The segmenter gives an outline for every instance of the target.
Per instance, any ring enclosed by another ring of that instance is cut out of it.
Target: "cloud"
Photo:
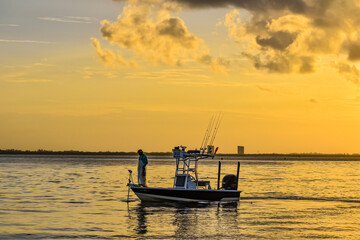
[[[0,27],[4,27],[2,26],[7,27],[17,27],[21,25],[15,24],[0,24]]]
[[[78,20],[80,21],[91,22],[95,20],[99,20],[98,19],[91,17],[74,16],[65,16],[65,18]]]
[[[41,41],[31,40],[14,40],[4,39],[0,39],[0,42],[16,43],[28,43],[43,44],[50,44],[54,42]]]
[[[117,55],[113,53],[110,49],[102,49],[100,44],[99,40],[95,38],[91,38],[93,46],[94,46],[99,57],[106,65],[113,66],[122,66],[137,67],[137,63],[133,60],[126,60],[119,54]]]
[[[14,83],[46,83],[53,82],[53,80],[45,79],[18,79],[14,80],[5,80],[5,82]]]
[[[271,89],[260,85],[256,85],[256,89],[257,88],[262,91],[267,92],[271,92],[272,90]]]
[[[360,71],[355,65],[346,63],[347,62],[342,62],[340,63],[336,63],[335,62],[334,67],[337,68],[338,72],[342,75],[348,80],[356,84],[360,84],[360,79],[359,81],[360,75]]]
[[[208,54],[204,54],[197,60],[202,63],[210,66],[214,73],[226,73],[227,70],[226,70],[229,65],[230,65],[230,61],[228,59],[220,57],[214,58],[210,55]]]
[[[48,63],[46,59],[41,59],[37,61],[23,65],[0,66],[0,81],[3,82],[20,84],[23,83],[49,83],[54,81],[53,77],[48,78],[48,73],[53,71],[53,65]]]
[[[309,102],[313,104],[317,104],[318,102],[316,99],[312,98],[308,100],[310,101]]]
[[[110,71],[109,70],[109,69],[104,70],[102,69],[98,69],[90,67],[84,67],[78,72],[82,75],[83,79],[99,78],[99,77],[103,78],[105,77],[109,79],[119,78],[119,74],[116,70]]]
[[[239,50],[251,61],[256,69],[282,73],[309,73],[318,71],[321,64],[322,59],[331,59],[337,62],[348,61],[355,62],[360,60],[360,6],[356,0],[343,1],[325,0],[287,1],[283,0],[261,1],[262,0],[237,1],[225,0],[218,4],[213,1],[188,0],[177,0],[190,7],[221,7],[230,6],[247,10],[251,15],[247,21],[241,20],[240,12],[235,9],[229,12],[221,22],[227,29],[229,37],[239,44]],[[337,72],[347,75],[346,79],[350,79],[355,82],[349,75],[350,71],[352,76],[357,75],[355,70],[345,70],[341,63],[342,68]]]
[[[208,48],[203,40],[190,32],[182,19],[178,17],[171,16],[171,14],[180,10],[179,6],[176,2],[156,0],[138,1],[134,0],[129,2],[124,8],[122,13],[114,23],[107,20],[102,20],[100,32],[103,38],[111,44],[116,45],[122,49],[127,50],[139,59],[154,65],[161,64],[172,66],[181,66],[191,61],[195,61],[209,65],[215,71],[220,72],[224,72],[228,63],[225,59],[212,57]],[[114,62],[115,54],[110,50],[101,50],[98,39],[95,44],[93,38],[93,43],[100,57],[105,63]],[[122,58],[125,67],[127,59]]]
[[[116,0],[128,3],[123,12],[116,23],[102,22],[102,29],[103,37],[112,43],[129,50],[155,64],[159,62],[171,65],[182,65],[186,59],[195,60],[208,65],[217,71],[225,70],[229,65],[228,57],[218,58],[211,56],[203,40],[188,31],[184,22],[179,18],[170,17],[170,13],[182,10],[191,9],[232,8],[219,24],[225,26],[228,31],[228,36],[238,44],[238,51],[253,63],[255,69],[272,73],[298,73],[302,74],[316,72],[325,65],[325,61],[334,61],[338,72],[353,82],[357,82],[350,76],[356,76],[356,65],[360,59],[360,5],[358,0],[337,1],[333,0],[202,0]],[[126,33],[132,28],[133,34]],[[246,17],[240,16],[247,11]],[[351,67],[346,70],[344,64]],[[161,46],[167,46],[165,51]],[[155,52],[160,53],[156,57]]]
[[[64,18],[48,17],[38,17],[38,19],[45,21],[61,22],[64,23],[77,23],[88,24],[92,23],[91,18],[87,17],[78,17],[68,16]]]
[[[261,46],[264,47],[270,47],[277,50],[285,50],[288,46],[292,44],[296,38],[296,33],[292,33],[284,31],[279,31],[275,32],[269,32],[270,37],[266,37],[262,38],[261,36],[257,36],[256,39],[256,43]]]
[[[263,53],[253,54],[244,52],[243,55],[249,59],[253,62],[255,68],[259,70],[266,70],[271,73],[289,73],[293,72],[304,73],[309,73],[314,72],[315,64],[315,60],[313,57],[309,57],[305,56],[299,57],[298,56],[285,53],[278,52],[273,54],[261,54]]]
[[[173,0],[181,4],[191,8],[208,8],[231,7],[229,6],[240,8],[249,9],[247,10],[266,12],[273,9],[278,10],[289,10],[295,13],[301,13],[306,10],[307,6],[303,0],[270,0],[266,1],[260,0],[220,0],[222,1],[216,0]]]
[[[253,62],[254,68],[261,70],[267,70],[268,72],[289,73],[293,72],[304,73],[309,73],[315,71],[316,62],[315,61],[316,57],[303,49],[303,47],[299,47],[300,41],[302,41],[301,31],[308,22],[302,16],[292,15],[288,15],[280,17],[271,21],[267,21],[254,15],[247,23],[240,20],[240,11],[233,10],[225,16],[225,19],[222,23],[227,27],[229,36],[237,42],[243,45],[243,55]]]
[[[351,43],[348,47],[348,59],[351,61],[355,61],[360,60],[360,43],[356,43],[358,42],[354,43]]]

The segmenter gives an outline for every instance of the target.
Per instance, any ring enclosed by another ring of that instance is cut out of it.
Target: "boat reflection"
[[[145,207],[140,205],[140,206],[135,209],[136,214],[137,218],[137,227],[133,230],[135,230],[137,234],[142,235],[146,234],[148,232],[147,227],[147,216],[148,214]]]
[[[164,203],[142,202],[133,207],[130,206],[128,210],[129,211],[128,218],[129,229],[133,229],[135,235],[144,236],[153,232],[167,232],[166,236],[175,236],[178,238],[187,238],[195,233],[203,234],[209,231],[216,231],[216,226],[231,225],[234,227],[238,226],[239,217],[238,208],[240,204],[239,202],[227,203],[193,203],[189,204],[168,202]],[[165,226],[160,223],[165,222],[163,221],[173,223],[169,226]],[[208,221],[204,225],[204,219],[208,218],[216,221]]]

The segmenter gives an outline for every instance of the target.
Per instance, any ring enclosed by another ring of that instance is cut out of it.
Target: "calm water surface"
[[[1,155],[0,160],[0,239],[360,239],[360,162],[328,161],[241,161],[241,175],[239,184],[242,198],[239,204],[177,205],[142,204],[133,193],[130,196],[131,203],[127,203],[127,189],[128,169],[132,169],[136,174],[137,162],[134,156],[127,159],[84,156],[80,157],[58,156],[11,156]],[[148,186],[171,187],[173,182],[174,164],[173,159],[158,159],[149,156],[148,174]],[[211,181],[213,188],[217,184],[217,160],[205,160],[200,163],[200,179]],[[223,173],[236,173],[236,161],[223,161]]]

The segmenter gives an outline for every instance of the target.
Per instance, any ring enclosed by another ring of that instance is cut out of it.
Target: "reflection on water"
[[[225,237],[227,232],[222,232],[219,228],[238,230],[238,203],[230,203],[198,204],[160,203],[140,203],[128,208],[128,218],[129,228],[133,227],[133,229],[138,236],[145,236],[148,232],[148,226],[158,223],[159,224],[163,223],[166,225],[158,225],[157,228],[160,231],[156,234],[159,238],[161,233],[163,237],[174,237],[182,239],[197,237],[198,238],[206,237],[208,235],[211,237]],[[236,236],[232,233],[227,236],[230,238]],[[212,215],[213,220],[209,219],[210,215]],[[210,209],[213,213],[209,214]]]
[[[147,232],[147,226],[146,217],[147,213],[145,207],[141,204],[140,203],[138,208],[136,208],[137,220],[138,221],[136,230],[137,234],[146,234]]]
[[[360,169],[360,162],[330,162],[314,161],[302,162],[241,161],[240,187],[242,200],[238,203],[182,204],[169,203],[165,204],[141,203],[134,194],[130,193],[130,202],[126,202],[128,191],[127,187],[128,169],[136,170],[136,160],[94,157],[48,157],[0,156],[0,239],[127,239],[131,238],[144,239],[322,239],[358,239],[360,215],[360,177],[358,173]],[[174,170],[173,160],[150,159],[148,170],[148,182],[149,186],[167,187],[172,186]],[[214,187],[217,183],[217,161],[207,160],[200,163],[200,179],[209,180]],[[222,174],[232,173],[236,172],[236,161],[223,162]]]

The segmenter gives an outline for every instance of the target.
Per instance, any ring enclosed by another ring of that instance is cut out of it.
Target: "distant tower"
[[[238,155],[244,155],[244,146],[238,146],[238,147],[237,151]]]

